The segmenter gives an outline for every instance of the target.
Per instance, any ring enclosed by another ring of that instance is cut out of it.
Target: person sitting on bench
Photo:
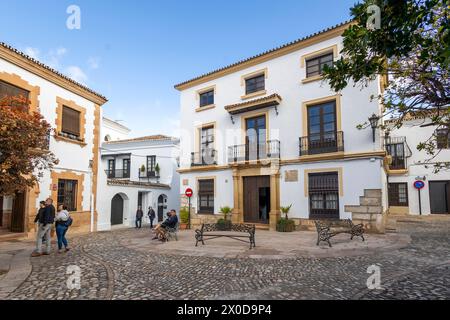
[[[167,228],[175,228],[178,222],[178,218],[175,210],[173,208],[168,214],[168,218],[163,222],[162,223],[157,225],[154,230],[156,234],[153,240],[157,239],[161,239],[163,238]]]

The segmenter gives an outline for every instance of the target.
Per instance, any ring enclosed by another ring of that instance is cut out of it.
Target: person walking
[[[136,224],[135,222],[136,229],[137,229],[142,227],[142,223],[143,213],[141,206],[138,206],[138,208],[136,212]]]
[[[64,244],[65,252],[66,252],[70,250],[68,246],[68,242],[65,236],[69,227],[68,224],[69,218],[70,220],[70,215],[68,211],[67,212],[67,207],[63,205],[59,205],[58,208],[58,212],[55,217],[56,231],[58,247],[58,253],[62,253],[62,248]]]
[[[148,211],[148,215],[150,222],[150,228],[153,229],[153,222],[156,216],[155,212],[151,206],[150,206]]]
[[[36,242],[36,250],[32,253],[31,257],[37,257],[43,255],[49,255],[51,252],[51,232],[52,226],[54,222],[55,216],[55,208],[53,205],[53,200],[49,197],[45,202],[45,208],[42,213],[38,218],[38,228]],[[45,238],[46,246],[46,250],[43,254],[42,249],[42,240],[44,236]]]
[[[43,216],[45,210],[46,204],[46,202],[44,201],[40,201],[38,213],[37,212],[36,216],[34,220],[35,225],[36,223],[36,230],[38,230],[39,225],[38,223],[40,219],[41,216]],[[42,242],[45,243],[45,236],[42,237]]]

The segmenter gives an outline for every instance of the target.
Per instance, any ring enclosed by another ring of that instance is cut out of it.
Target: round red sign
[[[191,188],[187,188],[185,192],[185,195],[190,198],[191,197],[193,196],[193,190]]]

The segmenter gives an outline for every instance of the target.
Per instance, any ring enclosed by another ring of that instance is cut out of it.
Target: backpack
[[[72,217],[69,216],[68,220],[65,222],[66,227],[70,227],[72,225],[73,221]]]

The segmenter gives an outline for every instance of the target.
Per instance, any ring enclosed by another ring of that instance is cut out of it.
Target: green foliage
[[[145,168],[146,169],[144,164],[143,164],[140,169],[141,172],[145,172]]]
[[[155,170],[158,174],[160,172],[160,168],[159,163],[156,163]]]
[[[285,218],[281,218],[277,221],[277,225],[276,227],[277,231],[282,232],[290,232],[295,231],[295,224],[294,220],[289,219]]]
[[[340,91],[352,84],[365,87],[378,76],[389,77],[389,84],[383,93],[370,99],[377,99],[386,107],[384,116],[392,119],[394,128],[400,128],[405,120],[412,115],[423,115],[431,118],[431,124],[440,128],[448,128],[450,121],[450,76],[449,72],[450,54],[450,13],[447,0],[365,0],[351,8],[351,14],[355,22],[344,33],[342,56],[333,66],[324,68],[324,78],[336,92]],[[367,12],[368,6],[374,4],[381,8],[381,18],[380,29],[370,30],[366,25],[372,14]],[[424,150],[431,156],[436,156],[436,136],[432,136],[418,146],[418,150]],[[357,126],[361,129],[368,127],[368,122]],[[381,129],[386,128],[380,125]]]
[[[292,204],[289,204],[291,205],[285,207],[281,206],[280,208],[281,212],[285,214],[285,219],[288,219],[288,214],[292,206]]]
[[[228,220],[229,215],[232,213],[232,208],[229,207],[229,206],[225,206],[220,208],[220,214],[221,212],[224,216],[224,219],[227,220]]]
[[[187,207],[183,207],[182,209],[181,207],[180,213],[180,217],[181,223],[185,224],[189,223],[189,211]]]

